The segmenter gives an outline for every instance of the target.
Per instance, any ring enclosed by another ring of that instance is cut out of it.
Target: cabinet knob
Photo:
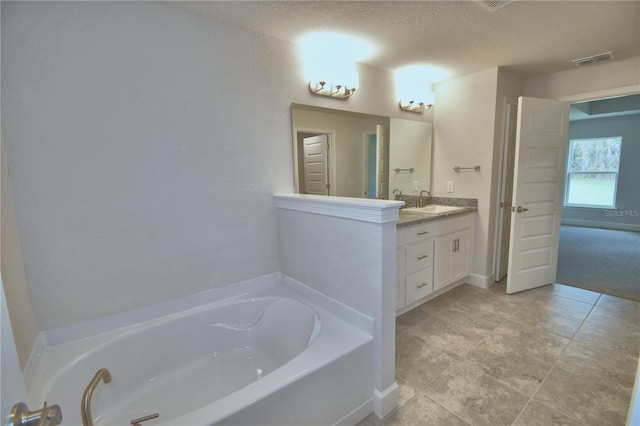
[[[427,256],[429,255],[421,255],[417,257],[417,260],[422,260],[429,257]]]
[[[429,284],[425,282],[426,283],[421,283],[416,285],[417,288],[421,288],[426,286]]]

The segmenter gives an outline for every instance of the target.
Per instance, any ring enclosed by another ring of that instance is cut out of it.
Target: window
[[[622,137],[606,137],[604,138],[576,139],[570,140],[566,181],[566,186],[564,206],[592,207],[615,207],[617,185]]]

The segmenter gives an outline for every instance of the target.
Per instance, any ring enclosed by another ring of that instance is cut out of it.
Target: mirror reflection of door
[[[376,199],[389,199],[389,158],[390,154],[389,143],[389,128],[382,125],[376,125],[376,132],[368,132],[364,134],[364,150],[365,154],[364,171],[364,181],[366,184],[364,195],[365,198]]]
[[[309,136],[302,138],[302,177],[300,185],[300,193],[319,195],[329,195],[328,174],[328,155],[327,157],[328,137],[325,133],[324,134]]]
[[[365,198],[376,199],[376,175],[375,171],[377,167],[377,135],[374,133],[369,133],[365,135],[365,146],[366,154],[365,175],[366,189],[364,194]]]
[[[389,128],[382,125],[376,125],[376,136],[377,140],[376,147],[376,198],[381,199],[389,199],[389,161],[390,157],[389,138]]]

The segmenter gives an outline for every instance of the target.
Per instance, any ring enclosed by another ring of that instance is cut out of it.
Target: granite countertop
[[[460,198],[438,197],[425,197],[423,200],[428,204],[462,207],[462,209],[450,212],[434,213],[406,211],[406,207],[415,207],[417,201],[420,197],[405,195],[396,196],[396,200],[400,200],[405,201],[405,208],[400,209],[399,218],[397,225],[398,228],[404,227],[451,217],[467,214],[477,211],[478,199]]]
[[[465,207],[464,209],[451,212],[446,212],[437,214],[420,212],[407,212],[402,209],[400,210],[399,219],[397,223],[397,227],[400,228],[418,224],[437,220],[437,219],[453,217],[470,213],[477,211],[477,208],[473,207]]]

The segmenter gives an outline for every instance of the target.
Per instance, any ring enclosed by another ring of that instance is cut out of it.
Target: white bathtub
[[[130,420],[157,412],[161,416],[143,425],[206,425],[210,424],[283,425],[354,423],[372,410],[373,382],[372,338],[369,332],[351,324],[326,307],[337,306],[336,312],[345,312],[345,308],[324,299],[317,305],[285,285],[277,285],[97,335],[49,347],[41,353],[29,396],[30,403],[60,404],[63,412],[63,425],[80,425],[80,400],[85,387],[99,368],[108,368],[113,380],[107,384],[101,382],[94,393],[91,408],[95,425],[128,425]],[[322,298],[312,292],[303,290],[314,298]]]

